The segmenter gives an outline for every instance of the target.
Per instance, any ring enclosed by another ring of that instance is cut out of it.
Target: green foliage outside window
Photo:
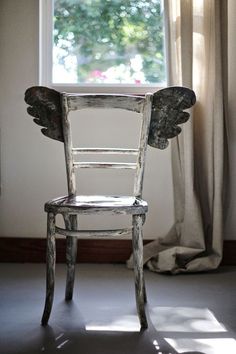
[[[162,0],[54,0],[54,67],[63,67],[65,72],[73,72],[75,77],[71,80],[80,83],[130,83],[140,84],[165,82],[164,42],[162,4]],[[54,75],[54,81],[62,81],[55,68]]]

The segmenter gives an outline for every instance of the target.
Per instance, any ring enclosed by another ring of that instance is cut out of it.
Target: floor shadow
[[[71,354],[147,354],[179,354],[167,339],[173,337],[173,331],[168,331],[168,329],[160,326],[161,331],[156,328],[157,324],[155,317],[149,315],[153,310],[148,308],[148,314],[149,328],[144,331],[137,331],[137,316],[133,313],[125,316],[121,316],[119,319],[114,321],[114,313],[112,317],[114,322],[108,320],[109,315],[104,313],[105,320],[101,318],[101,320],[94,323],[89,323],[84,319],[82,314],[77,305],[73,301],[69,303],[63,301],[55,306],[54,313],[54,319],[50,322],[51,324],[44,327],[39,325],[31,329],[34,334],[34,337],[29,336],[19,348],[15,347],[4,352],[4,354],[54,354],[58,353]],[[180,351],[184,354],[205,354],[205,351]],[[119,325],[120,330],[113,329]],[[182,335],[186,333],[182,332]]]

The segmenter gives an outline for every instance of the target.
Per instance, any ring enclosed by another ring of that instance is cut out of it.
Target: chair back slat
[[[144,101],[144,98],[140,96],[120,95],[87,95],[67,94],[67,101],[68,109],[73,111],[74,110],[79,110],[87,108],[110,108],[123,109],[136,112],[141,112]]]
[[[76,168],[95,168],[114,169],[136,169],[137,165],[136,163],[129,163],[111,162],[74,162],[73,165]]]
[[[133,149],[115,148],[72,148],[72,152],[74,155],[79,154],[119,154],[137,155],[139,151],[139,149]]]

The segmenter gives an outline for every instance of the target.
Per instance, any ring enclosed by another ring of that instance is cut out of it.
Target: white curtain
[[[169,84],[190,87],[196,92],[197,102],[191,111],[191,118],[183,127],[182,133],[172,141],[172,162],[174,191],[175,223],[166,237],[156,240],[144,247],[144,261],[151,270],[161,272],[169,271],[173,273],[203,271],[214,269],[218,266],[222,258],[223,232],[223,185],[224,163],[224,131],[226,86],[227,40],[227,0],[166,0],[168,55],[168,64]]]

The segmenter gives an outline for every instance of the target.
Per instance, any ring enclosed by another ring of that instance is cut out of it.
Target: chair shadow
[[[68,303],[64,302],[59,303],[54,310],[55,314],[51,324],[44,327],[41,326],[34,329],[39,332],[35,340],[27,345],[23,350],[16,353],[33,354],[56,354],[60,353],[69,354],[124,354],[179,354],[165,339],[163,334],[157,330],[149,317],[149,328],[144,331],[132,331],[132,327],[128,329],[131,331],[114,330],[111,326],[111,330],[104,330],[104,321],[100,321],[103,325],[99,328],[98,322],[96,328],[87,326],[82,314],[76,305],[73,301]],[[204,354],[204,352],[194,351],[182,353],[185,354]],[[129,319],[136,317],[135,312],[127,317]],[[110,323],[106,323],[108,329]],[[165,336],[168,334],[165,331]]]

